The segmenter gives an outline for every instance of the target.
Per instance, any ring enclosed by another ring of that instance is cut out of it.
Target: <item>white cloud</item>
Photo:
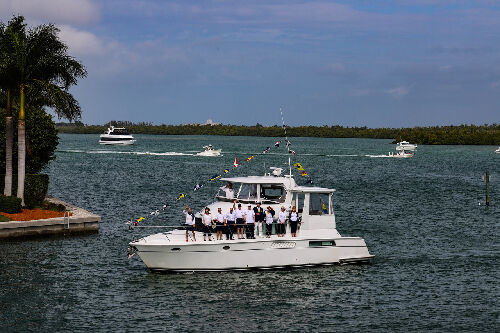
[[[386,90],[386,93],[397,99],[401,98],[409,93],[408,89],[402,86],[401,86]]]
[[[104,46],[102,41],[96,36],[90,32],[85,31],[76,29],[70,26],[64,25],[60,27],[60,32],[59,36],[68,46],[70,50],[70,54],[75,55],[95,55],[104,53]]]
[[[2,19],[7,20],[16,15],[20,14],[31,20],[45,22],[73,24],[84,24],[97,21],[99,18],[99,8],[90,0],[0,0],[0,15]]]

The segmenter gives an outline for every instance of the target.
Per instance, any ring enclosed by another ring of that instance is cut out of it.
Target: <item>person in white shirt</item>
[[[228,183],[224,186],[220,187],[220,189],[224,190],[225,194],[227,199],[233,199],[234,197],[234,191],[232,187],[232,183]]]
[[[237,200],[235,200],[233,204],[236,220],[236,228],[238,236],[238,239],[243,239],[244,237],[244,213],[242,209],[242,207],[240,203],[238,205],[236,209],[236,204]]]
[[[282,207],[278,217],[277,226],[277,231],[278,237],[284,237],[285,235],[285,225],[287,218],[286,214],[285,207]]]
[[[194,226],[195,226],[195,217],[191,209],[187,204],[185,208],[183,211],[186,217],[185,223],[186,227],[186,242],[188,242],[188,235],[189,231],[192,231],[192,233],[194,241],[196,241]]]
[[[255,226],[254,224],[255,220],[255,212],[252,210],[251,205],[248,205],[248,209],[245,211],[244,220],[245,218],[246,234],[247,239],[255,239],[255,234],[254,236],[255,228],[254,230]]]
[[[218,208],[218,212],[215,217],[216,227],[216,239],[218,240],[222,240],[222,238],[224,226],[226,224],[226,220],[224,214],[223,216],[221,208]]]
[[[226,240],[233,240],[233,236],[235,227],[235,221],[236,219],[235,214],[233,210],[233,207],[231,207],[229,213],[227,213],[225,217],[227,226],[226,227]]]
[[[269,238],[271,237],[272,233],[272,226],[274,219],[275,212],[272,208],[271,206],[268,206],[265,213],[266,231],[266,237]]]
[[[204,241],[206,241],[206,236],[208,236],[208,240],[211,241],[211,237],[213,229],[212,226],[212,217],[210,213],[210,209],[207,207],[206,209],[205,207],[205,212],[203,215],[204,233]]]
[[[299,221],[299,217],[297,212],[296,211],[296,206],[293,206],[289,218],[291,230],[292,237],[296,237],[297,226],[298,226]]]

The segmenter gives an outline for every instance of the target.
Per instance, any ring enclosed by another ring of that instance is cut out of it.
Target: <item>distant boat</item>
[[[414,154],[408,151],[401,150],[396,153],[391,152],[390,151],[388,155],[364,155],[368,157],[381,158],[409,158],[414,156]]]
[[[110,126],[105,133],[100,135],[100,139],[99,143],[103,145],[133,145],[136,141],[132,135],[124,128],[115,128],[114,126]]]
[[[221,154],[221,149],[214,149],[212,145],[210,144],[202,148],[206,149],[202,152],[196,154],[196,155],[201,156],[220,156]]]
[[[397,142],[396,150],[401,151],[414,151],[417,147],[417,145],[416,144],[412,144],[406,141],[402,141],[398,143]]]
[[[494,151],[497,153],[500,153],[500,147]]]

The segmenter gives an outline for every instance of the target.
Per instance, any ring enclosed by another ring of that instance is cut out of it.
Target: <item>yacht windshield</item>
[[[265,201],[266,202],[276,202],[283,203],[285,200],[285,191],[282,185],[261,185],[261,192],[260,196],[261,200]]]
[[[255,184],[242,184],[241,188],[239,192],[238,199],[243,200],[255,201],[257,198],[257,185]]]
[[[329,210],[329,194],[323,193],[311,193],[310,196],[310,205],[309,214],[312,215],[327,215],[330,213]]]

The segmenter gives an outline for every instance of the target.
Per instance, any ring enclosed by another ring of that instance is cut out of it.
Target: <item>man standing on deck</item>
[[[231,207],[229,213],[226,214],[226,225],[227,223],[226,230],[226,240],[233,240],[233,236],[235,227],[235,218],[236,220],[235,214],[233,211],[233,207]]]
[[[241,203],[238,203],[237,209],[236,206],[237,200],[235,200],[233,204],[236,220],[236,228],[238,236],[238,239],[244,239],[244,212],[243,212]]]
[[[254,224],[255,218],[255,214],[251,207],[251,205],[248,205],[248,209],[245,211],[244,220],[245,218],[246,231],[246,235],[247,239],[255,239],[254,230],[255,225]]]
[[[195,242],[196,240],[194,227],[195,223],[195,217],[191,209],[187,204],[185,208],[183,211],[186,217],[185,226],[186,224],[186,242],[188,242],[188,235],[189,231],[192,231],[193,239]]]
[[[255,203],[257,206],[253,208],[253,210],[255,214],[255,230],[256,235],[258,238],[262,237],[263,231],[263,226],[264,216],[264,212],[260,202]]]

